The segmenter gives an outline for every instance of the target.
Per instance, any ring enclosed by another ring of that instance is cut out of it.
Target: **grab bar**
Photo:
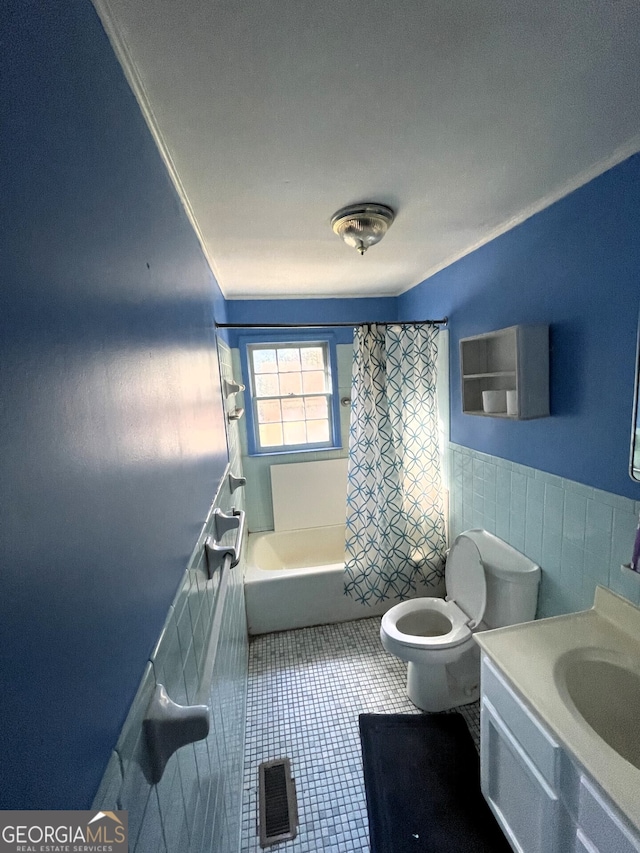
[[[205,545],[205,556],[209,580],[213,577],[215,571],[221,568],[226,555],[231,555],[231,567],[235,567],[239,563],[244,535],[245,522],[246,516],[244,510],[232,509],[231,514],[225,514],[217,507],[213,512],[214,530],[214,535],[206,538]],[[220,541],[227,532],[237,528],[236,542],[232,545],[223,545]]]

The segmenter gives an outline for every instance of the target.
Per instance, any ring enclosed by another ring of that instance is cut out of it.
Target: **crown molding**
[[[640,151],[640,133],[616,149],[612,154],[589,167],[563,183],[557,188],[525,208],[517,214],[509,218],[494,228],[478,241],[463,250],[450,256],[445,260],[429,269],[421,281],[396,291],[396,295],[400,295],[413,289],[439,272],[482,247],[573,192]]]
[[[97,12],[117,58],[123,70],[128,83],[139,105],[143,116],[161,156],[182,205],[199,242],[204,255],[223,295],[226,298],[216,265],[207,248],[204,238],[172,157],[171,153],[154,114],[147,92],[136,64],[132,57],[125,37],[118,25],[108,0],[93,0],[93,4]]]

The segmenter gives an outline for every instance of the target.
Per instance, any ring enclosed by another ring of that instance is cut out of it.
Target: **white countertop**
[[[640,672],[640,610],[625,599],[602,587],[597,587],[594,605],[590,610],[477,633],[475,639],[485,653],[495,662],[542,720],[602,788],[634,826],[640,830],[640,770],[623,758],[601,738],[563,696],[554,676],[558,662],[562,656],[576,649],[591,649],[624,656],[636,672]],[[638,736],[640,738],[640,708],[636,708]],[[611,696],[612,704],[617,696]]]

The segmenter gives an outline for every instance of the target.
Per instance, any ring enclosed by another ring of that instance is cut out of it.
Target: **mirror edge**
[[[636,482],[640,482],[640,466],[634,466],[634,458],[636,454],[636,446],[640,443],[639,439],[640,427],[639,419],[640,413],[638,409],[640,394],[639,395],[640,372],[640,316],[639,314],[636,348],[634,395],[632,414],[632,422],[631,426],[632,430],[630,446],[629,471],[629,476]]]

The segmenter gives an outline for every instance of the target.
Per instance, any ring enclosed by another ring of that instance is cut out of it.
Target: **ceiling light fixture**
[[[383,238],[394,219],[394,210],[384,205],[376,203],[359,203],[343,208],[334,214],[331,221],[333,231],[349,245],[354,247],[362,256],[369,247],[376,244]]]

